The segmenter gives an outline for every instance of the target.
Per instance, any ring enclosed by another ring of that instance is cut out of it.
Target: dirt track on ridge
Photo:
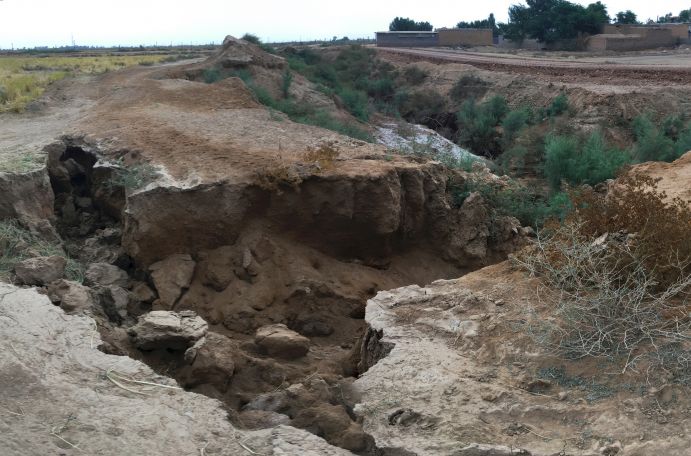
[[[471,65],[485,70],[554,78],[564,82],[577,80],[597,83],[610,84],[614,81],[621,85],[643,85],[674,86],[691,84],[691,54],[659,55],[640,55],[632,56],[625,54],[613,57],[567,58],[545,58],[522,55],[479,53],[447,49],[397,48],[378,48],[379,52],[404,61],[422,59],[436,63],[459,63]]]

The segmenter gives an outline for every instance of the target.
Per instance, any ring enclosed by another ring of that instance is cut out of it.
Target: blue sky
[[[335,36],[372,37],[375,31],[386,29],[393,16],[406,16],[431,22],[435,27],[452,26],[458,21],[485,18],[493,11],[499,21],[506,21],[508,5],[521,2],[517,0],[465,0],[422,2],[418,0],[348,0],[337,2],[322,0],[197,0],[193,1],[161,0],[0,0],[0,48],[69,45],[73,40],[80,45],[123,45],[187,43],[201,44],[220,41],[228,34],[239,36],[246,32],[256,33],[265,41],[276,41],[322,39]],[[691,7],[691,0],[668,0],[653,2],[646,0],[604,0],[611,15],[625,9],[632,9],[643,19],[651,18]],[[577,1],[586,5],[592,1]]]

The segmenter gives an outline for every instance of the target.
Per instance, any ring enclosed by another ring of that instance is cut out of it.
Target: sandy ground
[[[373,331],[380,331],[378,343],[391,351],[354,383],[361,396],[356,412],[364,419],[364,427],[376,440],[380,448],[398,454],[466,456],[487,455],[505,456],[523,454],[538,456],[574,455],[582,456],[615,455],[623,456],[689,455],[689,388],[679,385],[653,385],[660,377],[642,372],[624,374],[618,362],[588,359],[567,362],[552,355],[530,337],[530,325],[526,323],[534,312],[542,318],[548,318],[555,296],[535,279],[505,262],[469,274],[457,280],[435,282],[423,288],[412,286],[380,293],[367,304],[366,319]]]
[[[0,172],[25,171],[40,165],[43,159],[42,151],[43,147],[53,141],[68,130],[70,125],[79,119],[94,104],[95,88],[91,83],[95,78],[89,77],[79,77],[81,78],[62,81],[53,85],[46,96],[39,101],[34,103],[27,112],[22,114],[6,113],[0,114]]]
[[[664,86],[685,85],[691,83],[691,53],[680,52],[671,56],[666,54],[606,56],[600,57],[586,57],[578,59],[574,57],[557,57],[557,54],[549,54],[549,57],[538,57],[527,55],[521,55],[471,52],[447,49],[411,48],[378,48],[380,53],[396,55],[402,57],[412,57],[438,62],[454,62],[468,64],[482,69],[515,73],[557,77],[561,80],[580,80],[584,82],[598,82],[611,84],[613,80],[622,85],[657,85]]]

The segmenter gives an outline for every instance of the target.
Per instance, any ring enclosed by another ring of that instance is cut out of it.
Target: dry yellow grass
[[[22,56],[0,56],[0,112],[22,112],[28,103],[41,96],[48,85],[71,75],[84,74],[98,74],[134,65],[159,63],[168,57],[167,55],[104,55],[102,56],[56,56],[44,57]]]

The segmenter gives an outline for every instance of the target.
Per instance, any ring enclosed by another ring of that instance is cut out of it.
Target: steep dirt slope
[[[667,194],[669,198],[680,198],[691,205],[691,152],[688,152],[677,160],[672,163],[656,162],[650,162],[641,164],[634,167],[630,172],[643,174],[659,180],[658,185],[659,190],[663,191]]]

